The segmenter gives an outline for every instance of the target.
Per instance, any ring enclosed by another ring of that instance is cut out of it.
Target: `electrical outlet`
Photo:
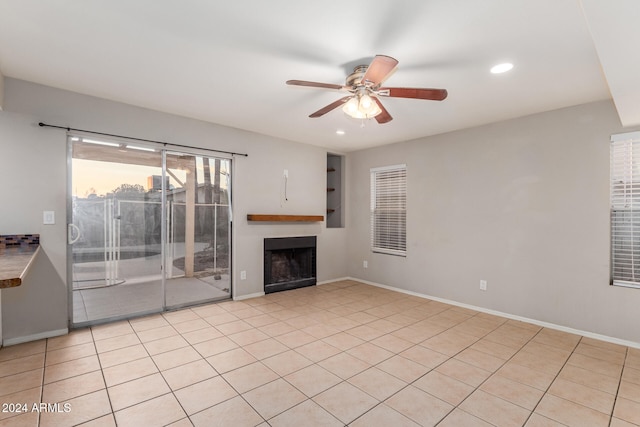
[[[368,261],[364,260],[363,263],[363,268],[366,268],[364,269],[368,268]]]
[[[246,280],[246,270],[245,272],[244,270],[240,272],[240,279],[242,280]]]
[[[289,172],[288,174],[288,169],[284,169],[283,176],[284,178],[288,178]]]
[[[487,281],[485,280],[480,280],[480,290],[486,291],[487,289]]]

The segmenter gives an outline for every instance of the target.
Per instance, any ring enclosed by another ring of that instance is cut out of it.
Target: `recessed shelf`
[[[327,228],[340,228],[344,227],[344,211],[343,207],[344,203],[343,185],[344,175],[344,156],[335,154],[327,153],[326,178],[327,176],[326,207],[327,216],[326,221]]]

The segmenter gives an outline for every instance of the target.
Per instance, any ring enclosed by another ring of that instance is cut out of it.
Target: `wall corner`
[[[5,80],[3,75],[0,71],[0,110],[1,112],[4,108],[4,80]]]

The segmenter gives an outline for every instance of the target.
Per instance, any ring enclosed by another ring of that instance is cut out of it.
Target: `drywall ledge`
[[[282,215],[260,214],[247,214],[247,220],[250,221],[275,222],[319,222],[324,221],[324,216],[320,215]]]

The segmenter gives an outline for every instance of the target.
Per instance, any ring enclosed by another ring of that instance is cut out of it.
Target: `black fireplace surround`
[[[264,238],[264,294],[315,285],[317,281],[316,276],[316,236],[307,236],[303,237]]]

